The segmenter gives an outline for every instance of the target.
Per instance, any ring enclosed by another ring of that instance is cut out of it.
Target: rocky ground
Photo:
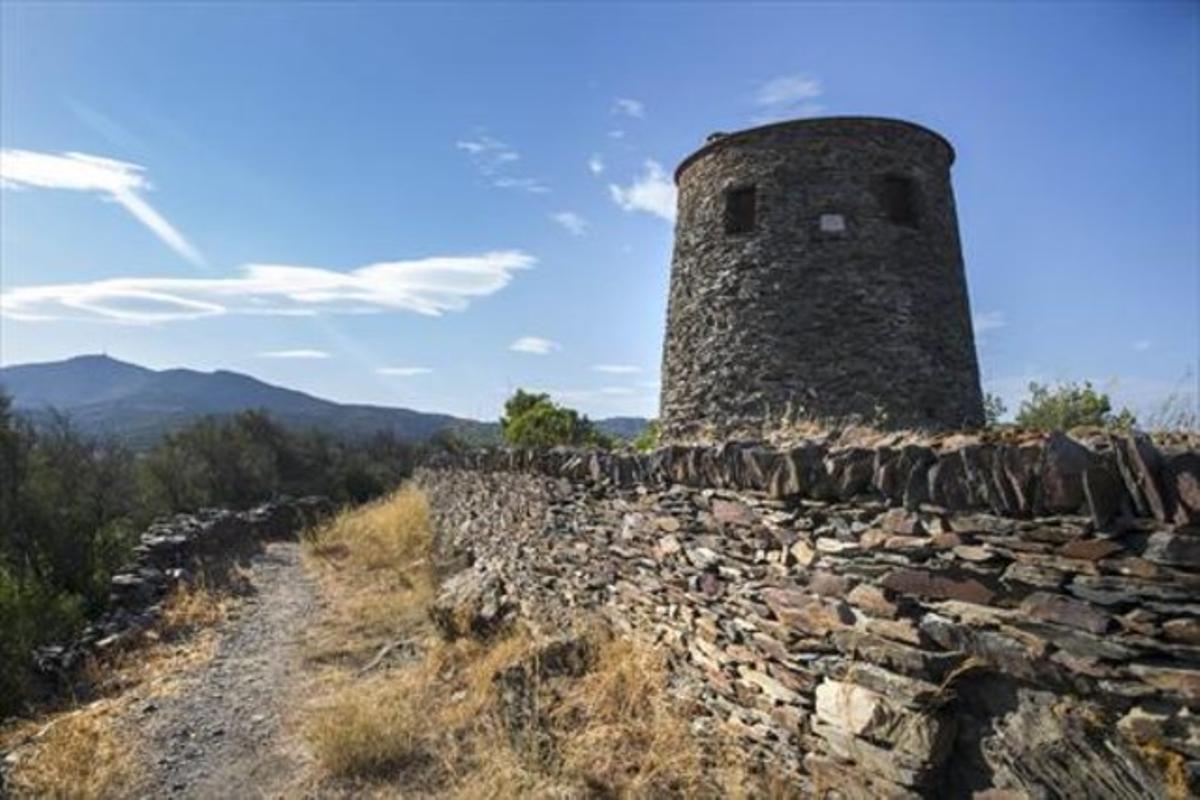
[[[301,635],[316,603],[313,584],[301,567],[299,545],[294,542],[273,542],[252,560],[248,577],[253,589],[219,630],[215,656],[181,677],[178,692],[133,703],[128,723],[145,765],[133,797],[268,797],[282,794],[285,785],[299,773],[303,758],[290,715],[296,704],[293,695],[301,671]]]

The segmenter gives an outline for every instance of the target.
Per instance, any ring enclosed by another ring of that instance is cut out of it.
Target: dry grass
[[[421,625],[435,590],[435,580],[429,561],[432,544],[428,511],[424,495],[414,489],[405,488],[379,501],[345,512],[305,535],[303,549],[306,565],[316,573],[328,603],[320,623],[309,633],[308,652],[311,661],[348,667],[359,666],[385,645]]]
[[[157,625],[132,646],[111,654],[102,660],[88,662],[83,679],[98,694],[110,697],[117,697],[135,688],[144,696],[159,696],[172,693],[183,673],[209,661],[216,652],[216,626],[227,619],[235,601],[229,594],[214,589],[204,581],[178,586],[164,602],[162,615]]]
[[[162,617],[158,626],[158,633],[165,638],[172,639],[184,637],[203,629],[210,628],[224,621],[228,616],[232,599],[225,593],[211,589],[204,581],[190,585],[182,585],[173,592],[164,603]]]
[[[591,628],[578,635],[588,644],[589,668],[581,676],[540,675],[538,663],[545,644],[520,627],[487,643],[466,639],[447,642],[435,636],[426,611],[436,589],[427,504],[421,493],[408,488],[372,505],[346,513],[312,534],[305,546],[307,564],[317,572],[324,590],[325,612],[309,645],[310,659],[317,664],[303,730],[320,772],[309,794],[385,797],[428,796],[475,798],[594,796],[649,797],[674,796],[785,796],[777,787],[760,783],[736,757],[715,761],[691,730],[684,710],[667,689],[668,673],[661,653]],[[363,665],[382,648],[397,641],[407,641],[417,653],[401,663],[387,662],[363,675]],[[506,705],[496,679],[515,671],[527,689],[516,716]]]
[[[495,677],[506,668],[525,664],[531,677],[539,646],[529,635],[520,631],[487,646],[474,642],[434,643],[420,661],[361,681],[343,681],[311,709],[305,731],[320,764],[330,776],[390,786],[398,792],[461,797],[524,797],[582,793],[640,797],[726,794],[705,769],[704,753],[666,690],[666,671],[657,653],[622,640],[592,640],[597,653],[595,667],[580,678],[554,677],[534,682],[530,700],[533,711],[529,725],[515,736],[505,717]]]
[[[80,799],[117,797],[130,788],[137,772],[138,755],[126,733],[128,726],[122,723],[132,700],[168,694],[174,690],[182,673],[210,659],[215,651],[215,626],[227,617],[232,602],[229,596],[202,584],[181,586],[165,602],[159,624],[130,646],[86,666],[83,679],[101,699],[82,707],[47,713],[35,719],[25,720],[0,733],[0,746],[14,749],[15,762],[8,774],[13,797]]]
[[[58,798],[80,800],[120,796],[132,783],[137,771],[137,756],[114,723],[124,704],[119,701],[103,700],[81,709],[57,716],[29,735],[30,742],[18,751],[8,777],[13,798]]]
[[[136,773],[136,756],[113,723],[121,704],[103,701],[88,707],[60,716],[45,726],[32,744],[19,753],[19,758],[9,774],[10,789],[14,798],[69,798],[73,800],[85,800],[118,796],[131,785]]]

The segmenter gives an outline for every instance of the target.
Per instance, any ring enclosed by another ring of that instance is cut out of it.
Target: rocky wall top
[[[868,446],[833,445],[814,440],[780,448],[752,442],[734,442],[705,446],[672,446],[645,453],[556,448],[545,450],[481,449],[430,458],[425,465],[434,468],[459,467],[488,471],[515,471],[604,484],[617,488],[676,485],[766,493],[767,497],[838,501],[872,499],[913,510],[927,506],[953,511],[984,511],[1005,517],[1026,518],[1050,514],[1087,515],[1098,528],[1140,517],[1180,526],[1200,524],[1200,452],[1187,445],[1160,445],[1144,434],[1102,434],[1076,439],[1060,433],[1007,438],[960,435],[923,443],[896,436]]]

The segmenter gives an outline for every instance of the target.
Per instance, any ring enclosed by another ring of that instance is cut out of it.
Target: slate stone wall
[[[108,611],[71,642],[41,649],[35,656],[40,671],[49,677],[69,682],[87,657],[118,649],[155,624],[161,612],[161,603],[176,586],[191,580],[207,567],[232,559],[273,539],[292,538],[334,510],[327,498],[307,497],[269,502],[243,512],[211,508],[191,514],[180,514],[154,523],[141,536],[130,564],[111,579]]]
[[[1200,454],[1191,449],[1158,447],[1146,437],[1075,440],[1054,435],[999,443],[960,437],[930,446],[831,449],[815,442],[780,451],[749,445],[666,449],[646,456],[574,452],[479,452],[429,463],[414,478],[428,493],[443,553],[467,567],[447,583],[487,586],[489,625],[516,614],[550,634],[595,613],[627,633],[667,648],[676,689],[698,729],[727,733],[815,796],[861,797],[1184,797],[1200,791]]]
[[[662,374],[661,417],[666,440],[684,442],[744,435],[797,420],[861,419],[885,429],[971,427],[983,422],[982,400],[950,174],[954,152],[943,138],[925,128],[895,120],[860,118],[805,119],[757,128],[718,138],[684,161],[676,175],[679,197]],[[755,225],[748,233],[725,232],[726,191],[754,186],[756,190]],[[887,180],[910,181],[911,225],[890,219]]]

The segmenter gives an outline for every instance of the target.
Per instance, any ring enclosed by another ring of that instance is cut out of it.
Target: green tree
[[[984,394],[983,402],[985,421],[985,427],[995,427],[999,425],[1002,416],[1008,411],[1002,399],[998,396],[989,392]]]
[[[611,447],[611,440],[595,428],[586,415],[580,415],[576,410],[554,404],[547,394],[526,392],[519,388],[505,404],[504,413],[500,421],[503,438],[510,444],[521,447],[551,447],[563,445],[587,445],[606,448]]]
[[[1030,397],[1022,402],[1015,419],[1019,427],[1046,430],[1068,430],[1079,427],[1129,428],[1137,424],[1134,415],[1125,408],[1114,414],[1108,395],[1098,391],[1086,380],[1082,385],[1072,382],[1064,382],[1052,387],[1048,384],[1030,383],[1029,387]]]

